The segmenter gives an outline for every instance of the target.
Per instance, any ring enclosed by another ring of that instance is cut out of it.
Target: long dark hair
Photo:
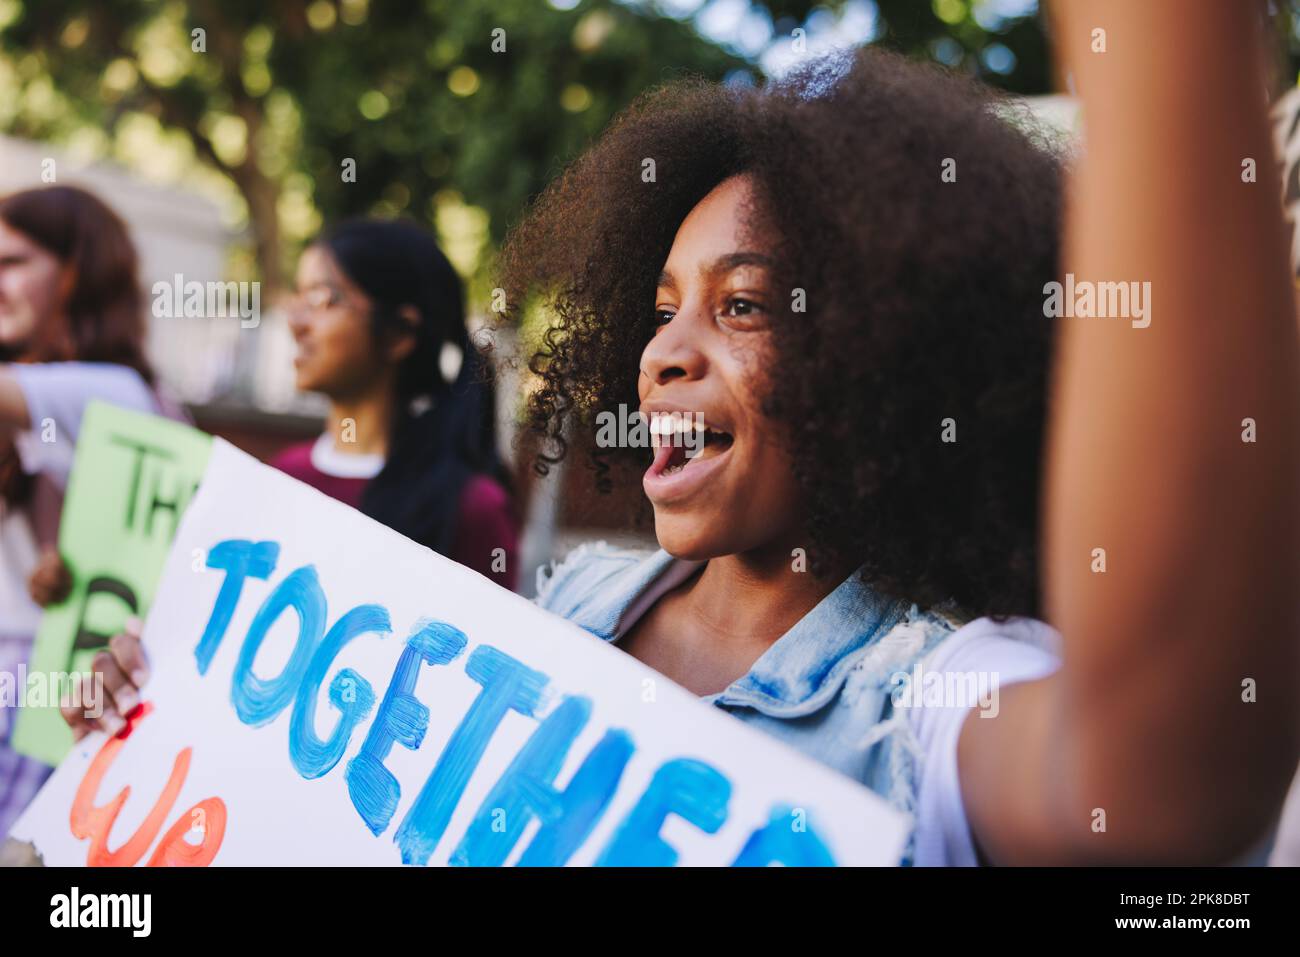
[[[328,252],[340,268],[373,302],[371,321],[374,340],[382,344],[400,333],[414,333],[416,345],[397,368],[388,457],[383,470],[366,486],[360,506],[363,512],[402,534],[445,555],[453,544],[462,490],[471,476],[485,473],[508,487],[496,446],[493,391],[485,359],[470,343],[465,324],[463,287],[457,274],[429,232],[411,222],[354,219],[342,222],[323,233],[314,243]],[[464,358],[454,381],[446,381],[441,370],[441,355],[447,343],[459,349]],[[408,305],[418,311],[419,321],[413,328],[398,313]]]
[[[39,362],[77,361],[111,363],[135,369],[149,385],[155,380],[144,352],[144,306],[137,276],[138,256],[124,223],[111,209],[91,193],[70,186],[53,186],[16,192],[0,199],[0,222],[27,237],[72,269],[74,281],[65,308],[66,322],[38,325],[30,342],[0,350],[0,361]],[[0,499],[12,505],[24,504],[30,496],[32,481],[20,467],[16,451],[8,444],[0,449]]]

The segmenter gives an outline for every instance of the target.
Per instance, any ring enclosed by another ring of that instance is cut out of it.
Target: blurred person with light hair
[[[57,186],[22,191],[0,198],[0,670],[13,672],[27,661],[40,616],[40,606],[63,599],[71,583],[56,547],[62,499],[85,406],[94,398],[147,414],[172,411],[155,390],[153,373],[144,351],[144,315],[135,248],[121,219],[94,195],[75,187]],[[50,770],[10,750],[14,714],[0,707],[0,835],[4,834]]]

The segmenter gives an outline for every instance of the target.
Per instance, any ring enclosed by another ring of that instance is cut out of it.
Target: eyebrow
[[[742,266],[757,266],[771,269],[773,262],[770,257],[756,252],[739,252],[721,256],[703,270],[708,275],[719,275],[728,273]]]
[[[770,269],[773,265],[771,257],[755,252],[738,252],[723,255],[701,269],[702,276],[715,277],[723,275],[743,266],[757,266]],[[657,283],[658,287],[676,290],[677,284],[671,273],[665,270],[660,273]]]

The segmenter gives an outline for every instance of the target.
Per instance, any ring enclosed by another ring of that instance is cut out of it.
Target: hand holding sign
[[[124,630],[111,638],[106,649],[96,654],[92,665],[94,673],[77,676],[82,685],[79,694],[74,694],[71,701],[61,707],[61,713],[73,732],[74,739],[78,741],[93,730],[99,730],[111,735],[119,733],[126,725],[127,720],[140,705],[140,690],[148,679],[148,667],[141,640],[141,621],[133,617],[126,620]],[[75,705],[79,702],[96,702],[97,707],[92,710]]]
[[[73,583],[71,573],[55,546],[46,546],[42,551],[37,564],[28,581],[29,592],[34,602],[43,608],[66,600],[72,589]]]

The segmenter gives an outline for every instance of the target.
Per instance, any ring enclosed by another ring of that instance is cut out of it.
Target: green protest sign
[[[68,686],[69,675],[89,670],[93,656],[132,614],[143,618],[151,600],[179,521],[206,468],[212,439],[203,432],[166,419],[127,411],[101,402],[92,402],[84,415],[60,523],[59,550],[72,575],[72,590],[65,602],[45,609],[24,679],[24,707],[19,709],[12,744],[19,753],[56,765],[72,746],[72,737],[58,710],[58,693]]]

